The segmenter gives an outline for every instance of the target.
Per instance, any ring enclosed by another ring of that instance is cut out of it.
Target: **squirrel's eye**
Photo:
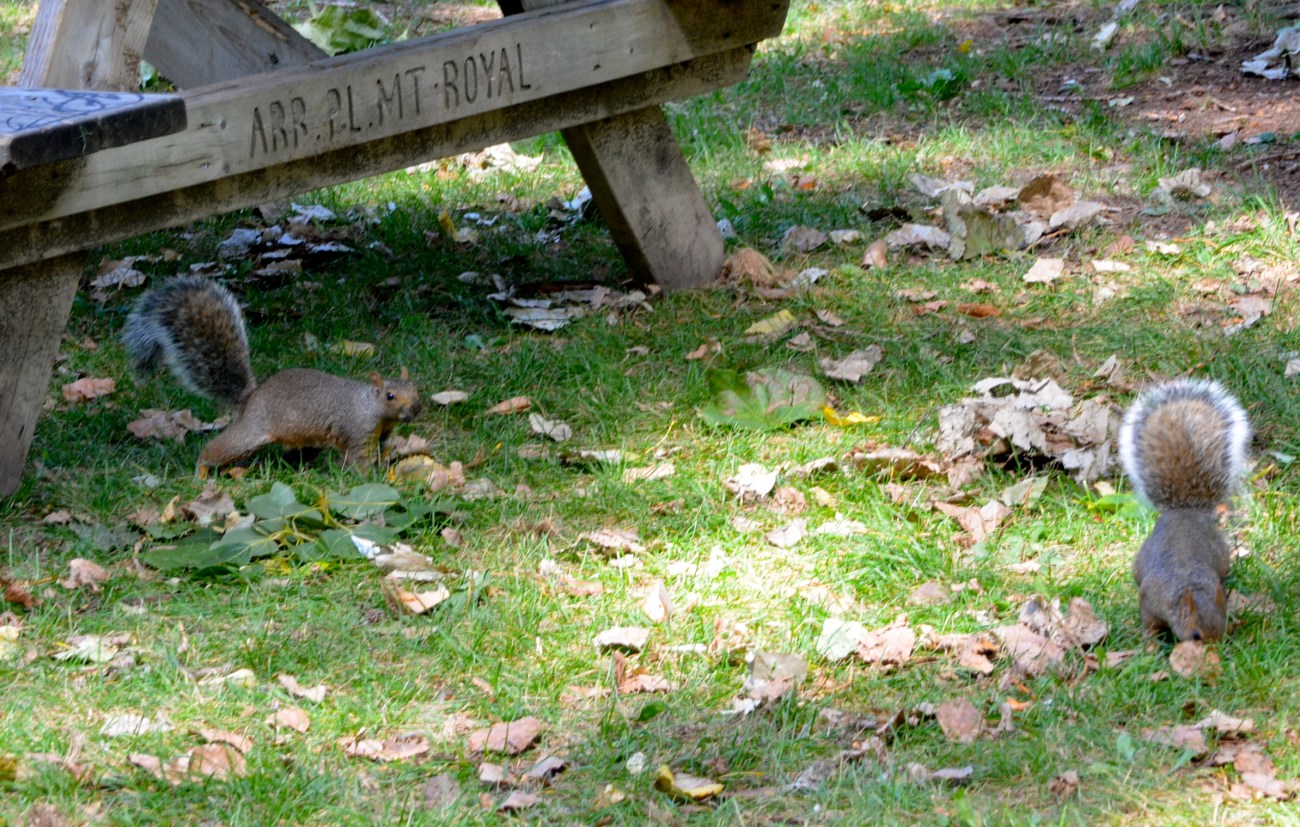
[[[391,392],[387,392],[387,401],[391,401],[395,400],[395,395],[394,393],[390,391]]]

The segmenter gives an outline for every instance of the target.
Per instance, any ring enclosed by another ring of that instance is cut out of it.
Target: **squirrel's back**
[[[165,363],[185,386],[198,394],[219,399],[235,407],[257,385],[250,364],[249,349],[241,312],[234,296],[222,286],[201,276],[184,276],[170,280],[160,287],[143,295],[128,318],[122,340],[137,372],[150,373]]]
[[[1119,437],[1120,461],[1138,493],[1159,509],[1211,509],[1231,497],[1244,474],[1250,431],[1247,415],[1237,400],[1216,381],[1180,379],[1158,385],[1142,393],[1125,414]]]

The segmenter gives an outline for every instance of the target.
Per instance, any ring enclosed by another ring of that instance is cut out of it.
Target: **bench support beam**
[[[0,497],[12,494],[19,485],[82,270],[82,255],[74,253],[0,271],[0,406]],[[68,0],[46,0],[40,6],[20,78],[22,86],[80,89],[127,90],[138,86],[139,61],[157,0],[119,0],[91,3]]]

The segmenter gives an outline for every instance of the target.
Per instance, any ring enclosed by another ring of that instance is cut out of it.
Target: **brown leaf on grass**
[[[426,780],[422,787],[422,795],[425,808],[432,809],[443,809],[453,804],[459,799],[461,792],[459,785],[454,776],[448,773],[443,773]]]
[[[1019,667],[1029,676],[1041,675],[1060,666],[1064,661],[1064,650],[1054,642],[1021,624],[996,628],[993,632],[1001,639],[1003,646]]]
[[[886,240],[882,238],[871,243],[866,249],[862,263],[863,267],[869,269],[875,268],[880,269],[888,267],[888,250],[889,246]]]
[[[1074,795],[1077,791],[1080,779],[1077,771],[1070,770],[1058,775],[1049,785],[1049,791],[1060,799],[1068,798]]]
[[[449,390],[433,394],[429,397],[434,403],[443,406],[448,406],[466,401],[469,397],[468,393],[458,390]]]
[[[395,611],[418,615],[424,614],[435,608],[450,597],[450,590],[444,585],[440,585],[433,589],[418,593],[406,590],[393,581],[386,579],[380,583],[382,592],[389,606]]]
[[[678,772],[676,774],[668,765],[663,765],[659,768],[654,785],[655,789],[678,799],[686,801],[703,801],[718,795],[725,789],[722,784],[707,778],[693,776]]]
[[[60,585],[69,590],[85,587],[89,587],[92,592],[100,592],[100,586],[110,578],[108,571],[94,562],[81,558],[75,558],[69,562],[69,576],[59,580]]]
[[[481,762],[478,767],[478,779],[481,784],[493,788],[501,788],[513,786],[516,782],[515,778],[503,765],[486,762]]]
[[[340,739],[339,743],[348,757],[361,757],[384,763],[417,757],[428,752],[430,748],[427,738],[417,733],[397,736],[392,736],[382,741],[375,739],[360,739],[354,736]]]
[[[541,802],[541,797],[536,794],[519,789],[515,789],[507,797],[497,808],[497,812],[518,812],[532,807]]]
[[[990,304],[982,303],[958,303],[953,307],[957,312],[963,315],[973,318],[986,318],[997,317],[1002,314],[1001,308]]]
[[[939,501],[934,503],[935,509],[957,521],[965,531],[965,535],[958,540],[964,545],[975,545],[985,540],[1002,521],[1011,515],[1011,511],[999,501],[993,500],[982,506],[961,506]]]
[[[557,775],[565,771],[568,766],[567,761],[555,755],[547,754],[538,759],[523,775],[524,780],[548,783]]]
[[[33,609],[37,602],[25,586],[13,581],[8,581],[0,576],[0,586],[3,586],[3,598],[4,602],[20,605],[25,609]]]
[[[233,747],[241,753],[246,753],[253,747],[253,740],[250,736],[204,727],[199,729],[199,734],[206,742],[227,744]]]
[[[802,518],[797,518],[789,523],[768,532],[764,535],[765,540],[772,545],[784,549],[790,548],[802,541],[807,534],[807,521]]]
[[[603,585],[597,582],[579,580],[566,573],[561,573],[558,578],[558,582],[562,591],[572,596],[579,597],[596,596],[603,593]]]
[[[973,743],[978,737],[983,727],[983,716],[969,700],[964,698],[956,698],[941,703],[936,710],[936,717],[940,726],[946,737],[959,743]]]
[[[469,737],[469,748],[472,753],[496,752],[511,755],[520,753],[532,746],[540,735],[542,724],[535,716],[527,716],[512,722],[503,722],[471,733]]]
[[[910,449],[885,447],[869,445],[852,448],[844,459],[859,470],[868,473],[886,472],[893,479],[924,479],[943,476],[943,469],[937,461]]]
[[[726,489],[736,495],[741,502],[751,502],[759,500],[767,496],[775,486],[778,472],[768,470],[765,466],[755,463],[740,465],[735,475],[724,480],[723,485]]]
[[[1152,743],[1188,750],[1198,756],[1204,754],[1208,749],[1202,731],[1193,725],[1186,724],[1170,727],[1144,728],[1139,733],[1141,738]]]
[[[717,339],[711,338],[693,350],[685,355],[684,359],[688,361],[695,361],[722,354],[722,347]]]
[[[595,639],[596,646],[601,650],[615,649],[634,653],[642,651],[647,644],[650,630],[642,627],[613,627],[598,634]]]
[[[287,706],[280,709],[265,719],[266,725],[276,728],[290,729],[299,732],[307,732],[310,727],[310,717],[305,711],[297,707]]]
[[[638,554],[645,551],[645,547],[641,543],[635,529],[615,528],[605,528],[583,533],[580,537],[603,549]]]
[[[675,472],[675,465],[670,462],[662,462],[653,465],[642,467],[625,469],[623,475],[623,481],[627,483],[638,481],[648,481],[662,479],[672,476]]]
[[[1047,174],[1036,177],[1023,186],[1016,197],[1021,208],[1040,219],[1049,220],[1054,213],[1073,204],[1075,199],[1072,189],[1055,175]]]
[[[914,605],[941,605],[952,601],[952,592],[937,581],[930,580],[915,588],[908,597],[908,603]]]
[[[756,286],[770,288],[778,286],[785,277],[784,273],[780,271],[762,254],[751,248],[741,248],[727,258],[723,265],[722,277],[725,282],[748,282]]]
[[[818,360],[824,374],[829,378],[854,383],[860,383],[863,377],[872,371],[883,357],[883,349],[878,345],[873,344],[865,349],[856,350],[839,360],[824,358]]]
[[[877,664],[885,667],[902,665],[909,660],[916,643],[916,632],[910,627],[906,616],[901,616],[888,625],[877,630],[868,630],[857,640],[856,655],[867,664]]]
[[[779,243],[782,252],[794,251],[808,253],[824,245],[828,241],[828,236],[820,230],[812,227],[800,225],[794,225],[786,230]]]
[[[661,623],[669,619],[673,613],[673,605],[663,580],[656,580],[648,589],[641,604],[642,609],[652,622]]]
[[[524,412],[531,408],[532,404],[531,399],[526,396],[517,396],[502,401],[494,405],[487,409],[486,413],[492,415],[506,415]]]
[[[201,526],[206,526],[216,522],[224,522],[227,516],[236,510],[233,499],[227,492],[218,490],[214,484],[208,484],[196,499],[181,506],[182,513],[194,520]]]
[[[995,668],[994,661],[998,655],[998,641],[987,631],[982,633],[945,635],[940,638],[940,646],[944,649],[956,653],[958,666],[985,675],[991,675]]]
[[[616,650],[613,654],[614,670],[614,682],[621,694],[632,694],[666,692],[671,692],[676,688],[672,683],[661,676],[653,675],[643,668],[637,668],[629,669],[627,658]]]
[[[317,703],[322,702],[329,688],[323,683],[309,689],[302,687],[294,676],[281,673],[276,676],[277,681],[291,696],[306,699]]]
[[[1220,667],[1220,659],[1217,653],[1209,648],[1201,641],[1188,640],[1177,643],[1173,648],[1169,657],[1170,666],[1173,672],[1181,677],[1188,678],[1193,677],[1211,679],[1217,675]]]
[[[60,509],[49,513],[42,519],[42,523],[49,525],[65,525],[71,522],[73,519],[71,512],[65,509]]]
[[[1255,725],[1253,719],[1247,718],[1237,718],[1213,708],[1208,716],[1196,722],[1194,726],[1203,729],[1213,729],[1221,735],[1244,735],[1254,731]]]
[[[127,424],[127,430],[139,439],[173,439],[178,442],[182,442],[186,434],[192,431],[208,431],[220,427],[215,423],[206,423],[193,416],[189,409],[174,411],[159,409],[143,409],[141,418]]]
[[[206,778],[218,780],[227,780],[232,777],[241,777],[247,775],[246,760],[237,749],[222,743],[213,743],[193,748],[187,753],[165,763],[155,756],[144,754],[130,754],[127,762],[144,770],[155,777],[175,785],[196,778]]]
[[[62,386],[62,393],[66,401],[75,403],[89,401],[99,397],[113,393],[115,389],[115,380],[108,378],[99,378],[85,377]]]
[[[1023,281],[1027,283],[1051,283],[1061,278],[1064,274],[1064,260],[1057,258],[1040,258],[1036,259],[1034,263],[1022,277]]]

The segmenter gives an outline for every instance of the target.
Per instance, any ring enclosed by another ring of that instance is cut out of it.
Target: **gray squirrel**
[[[1142,623],[1153,632],[1168,630],[1179,640],[1215,640],[1224,637],[1227,619],[1225,585],[1232,555],[1219,525],[1217,508],[1236,492],[1245,474],[1251,430],[1246,413],[1237,399],[1216,381],[1181,379],[1155,385],[1142,393],[1126,412],[1118,439],[1121,462],[1138,495],[1161,511],[1155,527],[1134,558],[1133,573],[1138,585]]]
[[[243,317],[236,299],[226,288],[201,276],[182,276],[144,294],[128,318],[122,338],[136,372],[147,375],[164,363],[185,387],[203,396],[218,400],[238,410],[234,422],[204,447],[198,462],[198,476],[206,477],[209,470],[241,460],[266,444],[277,443],[291,448],[332,447],[342,450],[346,464],[374,463],[380,458],[381,446],[397,422],[411,421],[421,410],[420,395],[403,369],[400,379],[382,379],[376,372],[365,383],[310,369],[286,369],[258,384],[253,375]]]

